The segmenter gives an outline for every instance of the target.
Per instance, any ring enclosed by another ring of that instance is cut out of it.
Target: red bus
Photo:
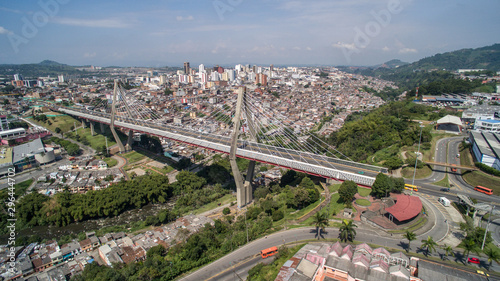
[[[457,172],[456,164],[452,164],[453,167],[451,167],[451,171],[453,172]]]
[[[477,186],[473,189],[475,190],[479,192],[480,192],[484,193],[488,195],[492,195],[493,194],[492,189],[487,188],[482,186]]]
[[[261,251],[260,252],[262,258],[267,258],[267,257],[275,255],[278,251],[278,249],[275,245],[274,247],[272,247],[265,249]]]

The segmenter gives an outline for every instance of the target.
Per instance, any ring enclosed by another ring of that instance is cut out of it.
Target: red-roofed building
[[[398,194],[396,198],[396,204],[392,206],[384,209],[389,213],[389,219],[393,222],[395,218],[399,222],[403,222],[412,219],[418,215],[422,209],[422,203],[419,197],[400,194]]]

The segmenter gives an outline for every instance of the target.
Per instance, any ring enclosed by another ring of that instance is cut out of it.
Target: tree
[[[352,200],[353,200],[355,195],[358,191],[358,187],[356,183],[353,181],[347,180],[349,181],[344,181],[341,185],[338,191],[339,195],[343,202],[349,205],[351,205]]]
[[[468,260],[470,252],[479,253],[479,248],[475,242],[471,239],[467,239],[467,238],[463,240],[463,242],[458,246],[464,249],[464,253],[466,256],[466,260]]]
[[[435,246],[436,248],[437,244],[430,235],[428,238],[423,240],[421,240],[422,244],[422,248],[426,247],[426,256],[435,251]]]
[[[230,214],[231,210],[227,207],[225,207],[222,212],[225,216],[226,215]]]
[[[448,256],[454,256],[453,248],[451,246],[444,244],[442,248],[445,252],[445,255]]]
[[[402,236],[408,240],[408,246],[407,251],[408,253],[411,248],[410,245],[411,241],[416,240],[416,235],[415,233],[408,230],[407,230],[405,234]]]
[[[484,252],[487,256],[488,257],[489,267],[491,267],[493,261],[499,263],[500,259],[500,252],[496,249],[492,247],[487,247],[484,251]]]
[[[348,240],[352,242],[356,235],[356,232],[354,228],[358,226],[354,225],[352,220],[349,220],[345,219],[342,221],[342,225],[339,229],[339,237],[341,241],[345,242]]]
[[[328,217],[328,213],[318,212],[313,216],[313,222],[315,225],[317,231],[317,235],[318,241],[320,238],[320,230],[324,231],[325,227],[329,225]]]
[[[55,130],[55,132],[59,134],[59,132],[60,134],[62,130],[58,127],[56,127]]]
[[[386,196],[388,192],[392,190],[392,182],[389,176],[386,175],[382,173],[379,173],[376,177],[376,178],[372,186],[372,190],[371,194],[376,197],[380,198]]]
[[[387,167],[391,170],[394,170],[401,167],[403,165],[403,161],[397,156],[393,156],[385,161],[383,165]]]

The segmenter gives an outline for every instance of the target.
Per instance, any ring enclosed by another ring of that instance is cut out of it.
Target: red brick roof
[[[422,205],[421,201],[418,197],[401,194],[396,196],[396,204],[392,206],[384,209],[391,214],[399,221],[405,221],[410,219],[418,215],[422,209]]]

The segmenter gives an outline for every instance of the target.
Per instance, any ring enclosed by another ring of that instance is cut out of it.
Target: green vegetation
[[[407,251],[408,253],[411,248],[411,241],[417,240],[416,239],[416,234],[413,232],[409,230],[406,230],[405,235],[404,233],[403,237],[408,240],[408,246],[406,251]]]
[[[126,158],[129,164],[131,164],[142,160],[146,158],[146,156],[142,154],[135,151],[133,151],[120,155],[125,158]]]
[[[475,162],[474,165],[480,169],[482,171],[488,174],[495,176],[500,177],[500,171],[496,170],[496,169],[479,162]]]
[[[442,186],[443,187],[450,188],[449,180],[448,179],[448,175],[444,175],[446,176],[441,180],[437,182],[434,182],[434,185]]]
[[[19,199],[24,196],[29,186],[33,183],[33,178],[25,181],[12,185],[13,189],[14,190],[10,189],[10,185],[6,188],[0,190],[0,234],[7,233],[8,229],[7,227],[8,223],[9,216],[8,215],[10,212],[9,208],[15,208],[14,201]],[[10,183],[14,183],[11,179]]]
[[[342,222],[342,226],[339,229],[339,237],[341,241],[345,242],[350,241],[352,242],[354,239],[356,235],[356,231],[355,228],[357,227],[353,222],[352,220],[348,220],[344,219]]]
[[[400,148],[404,146],[418,145],[420,133],[419,124],[410,120],[420,117],[428,112],[430,108],[426,106],[407,102],[391,102],[374,110],[369,113],[355,113],[350,115],[341,129],[331,134],[327,141],[355,161],[367,162],[378,162],[386,160],[398,154]],[[431,141],[430,128],[425,128],[422,132],[422,145]],[[376,155],[378,159],[370,159],[377,151],[385,149],[385,151]]]
[[[284,263],[295,255],[305,244],[301,244],[293,247],[292,248],[288,248],[285,246],[280,247],[278,253],[275,258],[275,259],[271,264],[267,265],[263,263],[258,264],[248,271],[249,276],[247,280],[252,281],[260,281],[275,280],[278,274],[280,269]]]
[[[400,193],[404,188],[404,180],[401,178],[396,178],[390,177],[382,173],[379,173],[376,177],[375,181],[372,186],[371,194],[375,197],[381,198],[386,196],[391,192],[395,192]]]
[[[499,195],[500,193],[500,178],[489,175],[480,171],[468,171],[464,173],[463,172],[463,177],[466,182],[471,185],[474,186],[480,185],[489,188],[493,190],[493,194],[495,195]]]
[[[107,164],[109,168],[116,166],[118,162],[116,159],[109,157],[105,158],[102,160],[105,161]]]
[[[369,200],[365,199],[358,199],[354,202],[358,205],[361,206],[370,206],[371,204],[371,202]]]
[[[338,191],[339,196],[340,194],[340,199],[349,206],[350,206],[355,195],[358,191],[358,187],[356,183],[352,181],[347,180],[349,181],[344,181],[341,185]]]
[[[75,67],[64,64],[61,64],[53,61],[45,60],[37,64],[4,64],[0,65],[0,75],[4,75],[11,76],[17,73],[22,73],[26,77],[38,77],[45,76],[49,75],[53,77],[56,77],[61,74],[74,75],[79,75],[84,74],[87,72],[78,70]]]
[[[359,186],[357,187],[358,193],[359,195],[363,197],[366,197],[371,194],[372,190],[370,188],[360,187]]]
[[[417,170],[415,174],[415,178],[418,179],[425,178],[431,175],[432,174],[432,170],[431,169],[428,165],[424,165],[423,168],[420,169],[419,170],[417,166]],[[414,170],[414,166],[406,166],[408,167],[403,168],[401,172],[403,177],[409,179],[413,178],[415,169]]]
[[[78,155],[81,153],[79,145],[76,144],[68,140],[64,140],[56,137],[51,137],[49,140],[49,142],[55,143],[63,147],[69,155],[73,156]]]

